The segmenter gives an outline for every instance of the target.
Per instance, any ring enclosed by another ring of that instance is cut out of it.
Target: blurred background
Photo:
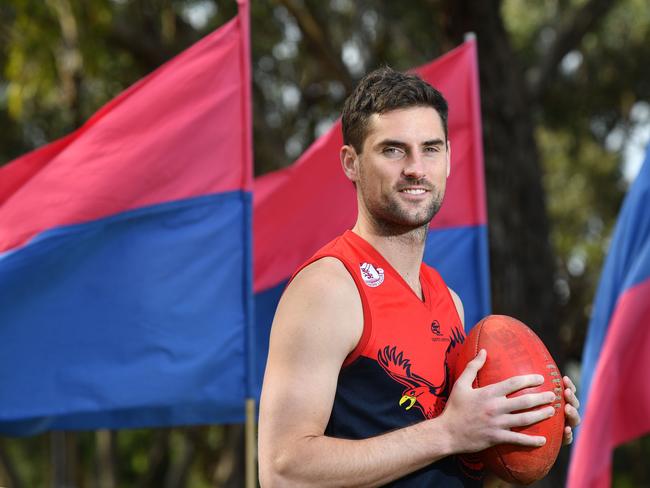
[[[388,0],[256,0],[251,6],[254,118],[254,156],[256,176],[289,165],[338,118],[343,100],[363,74],[385,63],[401,71],[430,61],[460,44],[468,31],[476,34],[479,56],[489,221],[493,311],[519,317],[534,328],[549,347],[561,369],[579,381],[582,350],[596,286],[622,198],[639,170],[650,135],[650,4],[645,0],[413,0],[404,3]],[[237,14],[235,0],[1,0],[0,17],[0,166],[32,149],[70,133],[118,93]],[[47,434],[29,438],[0,438],[0,485],[12,487],[68,486],[89,487],[243,487],[243,429],[242,425]],[[650,486],[650,439],[648,435],[615,450],[613,486]],[[570,454],[565,448],[551,474],[535,486],[562,486]]]

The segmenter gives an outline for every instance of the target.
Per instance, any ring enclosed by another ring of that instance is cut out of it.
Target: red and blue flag
[[[112,100],[74,133],[15,160],[0,170],[0,432],[26,434],[46,429],[73,429],[226,422],[242,421],[246,396],[251,396],[252,346],[252,159],[248,4],[241,0],[238,16]]]
[[[631,187],[620,212],[597,292],[583,355],[581,389],[582,422],[573,452],[568,479],[568,487],[611,487],[612,455],[614,448],[650,432],[650,380],[648,376],[650,369],[650,146],[648,146],[645,162]]]
[[[319,139],[291,166],[256,179],[254,189],[254,280],[257,350],[261,358],[268,349],[269,330],[279,298],[291,274],[306,260],[326,243],[354,225],[356,214],[356,199],[354,187],[344,175],[339,162],[339,149],[342,144],[341,126],[338,121],[330,131]],[[449,103],[449,136],[453,146],[451,171],[442,208],[432,222],[427,239],[424,260],[439,270],[445,280],[463,299],[468,328],[490,312],[489,274],[487,243],[487,218],[482,149],[478,71],[476,44],[472,39],[433,62],[414,70],[423,78],[441,91]],[[264,361],[258,361],[258,377],[263,375]]]
[[[355,223],[355,193],[339,167],[340,128],[338,124],[291,167],[255,181],[255,224],[251,222],[252,196],[250,87],[247,4],[241,0],[239,16],[117,97],[73,134],[26,155],[0,169],[0,397],[0,432],[26,434],[48,429],[120,428],[124,427],[242,421],[244,399],[257,394],[268,344],[268,331],[282,287],[294,269],[323,244]],[[424,260],[437,267],[464,299],[468,325],[489,312],[486,215],[475,42],[469,42],[418,72],[444,92],[452,108],[449,124],[455,152],[445,205],[431,226]],[[256,291],[257,328],[252,328],[252,289]],[[255,231],[255,276],[253,285],[251,226]]]

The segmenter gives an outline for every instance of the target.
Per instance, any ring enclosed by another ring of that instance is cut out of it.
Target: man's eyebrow
[[[376,144],[376,147],[384,147],[389,146],[402,147],[406,147],[409,145],[404,142],[399,140],[389,139],[383,139]],[[438,146],[445,146],[445,141],[439,138],[435,139],[427,140],[421,143],[421,147]]]
[[[429,140],[422,143],[422,146],[440,146],[445,145],[445,141],[439,138],[434,139],[430,140]]]
[[[406,147],[407,145],[408,144],[402,141],[390,139],[383,139],[376,144],[376,146],[380,147],[385,146],[389,146]]]

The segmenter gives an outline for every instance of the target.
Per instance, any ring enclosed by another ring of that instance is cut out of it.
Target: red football
[[[564,401],[562,377],[548,350],[536,334],[521,322],[511,317],[499,315],[490,315],[481,320],[470,332],[461,348],[454,370],[454,382],[463,371],[467,363],[473,359],[482,348],[487,350],[486,362],[479,372],[473,386],[481,387],[498,382],[513,376],[527,374],[542,374],[545,378],[544,383],[537,387],[523,389],[509,396],[518,396],[525,393],[552,391],[556,392],[556,400],[552,404],[556,409],[556,414],[550,418],[524,428],[512,428],[519,432],[546,437],[546,445],[534,448],[504,444],[495,446],[479,453],[480,458],[488,469],[504,480],[512,483],[529,484],[544,477],[554,464],[562,444],[564,424]]]

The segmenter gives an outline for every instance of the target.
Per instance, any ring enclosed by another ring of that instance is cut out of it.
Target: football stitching
[[[479,327],[477,334],[476,339],[474,346],[475,351],[474,352],[474,358],[478,354],[479,350],[480,337],[484,326],[485,320],[484,318],[476,327]],[[476,377],[476,381],[477,387],[481,387],[479,379],[480,373],[480,369],[477,373]]]

